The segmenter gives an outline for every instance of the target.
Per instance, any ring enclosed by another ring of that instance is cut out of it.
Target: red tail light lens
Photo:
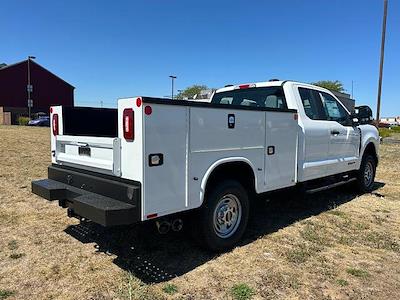
[[[123,130],[124,138],[127,140],[134,140],[134,114],[133,109],[129,108],[128,109],[124,109],[123,114]]]
[[[52,131],[54,136],[58,135],[59,133],[59,118],[58,114],[53,114],[52,121]]]

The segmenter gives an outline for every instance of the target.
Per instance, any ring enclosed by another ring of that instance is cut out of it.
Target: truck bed
[[[111,137],[118,137],[118,109],[82,107],[63,107],[63,121],[64,135],[77,136]]]

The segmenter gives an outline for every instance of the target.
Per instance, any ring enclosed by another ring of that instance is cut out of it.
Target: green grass
[[[254,290],[246,284],[242,283],[239,284],[235,285],[234,285],[231,290],[231,294],[234,299],[239,300],[245,300],[250,299],[252,298],[254,294]]]
[[[175,294],[178,290],[176,285],[172,284],[166,284],[162,289],[164,292],[170,295],[171,295]]]
[[[7,298],[15,294],[14,293],[13,291],[0,289],[0,300],[6,299]]]
[[[393,135],[393,133],[400,133],[400,126],[394,126],[396,127],[386,128],[379,128],[379,136],[382,136],[380,137],[385,138]]]
[[[338,285],[343,286],[348,286],[349,283],[347,283],[349,282],[343,279],[338,279],[337,282]]]
[[[386,128],[380,128],[378,129],[379,133],[379,136],[383,138],[385,138],[391,136],[391,134],[392,134],[390,129]]]
[[[349,268],[345,271],[347,271],[347,273],[356,277],[362,278],[366,278],[370,276],[370,275],[366,270],[354,268]]]
[[[344,218],[348,216],[343,212],[338,210],[331,210],[326,213],[337,216]]]
[[[395,126],[391,127],[391,129],[393,132],[400,133],[400,126]]]

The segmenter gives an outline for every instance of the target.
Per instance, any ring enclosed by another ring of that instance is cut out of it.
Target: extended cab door
[[[330,133],[329,156],[331,163],[328,169],[328,175],[340,173],[356,169],[356,162],[359,156],[360,134],[358,127],[353,127],[349,112],[346,109],[340,102],[331,95],[325,92],[319,92],[319,95],[322,101],[327,119],[330,124]]]
[[[298,181],[304,181],[327,176],[328,172],[328,167],[331,162],[329,159],[329,148],[330,138],[331,122],[327,121],[322,103],[317,91],[306,86],[297,85],[297,89],[294,90],[295,94],[298,93],[297,101],[299,116],[299,124],[302,130],[299,135]]]

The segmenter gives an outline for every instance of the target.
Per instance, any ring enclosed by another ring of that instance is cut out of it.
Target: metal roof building
[[[32,106],[32,112],[44,112],[48,113],[50,106],[55,105],[74,106],[74,87],[67,82],[43,67],[31,59],[22,61],[11,65],[0,64],[0,107],[3,107],[4,111],[19,111],[21,115],[27,115],[28,107],[28,89],[31,89],[30,95]],[[30,87],[28,87],[28,73],[30,77]]]

